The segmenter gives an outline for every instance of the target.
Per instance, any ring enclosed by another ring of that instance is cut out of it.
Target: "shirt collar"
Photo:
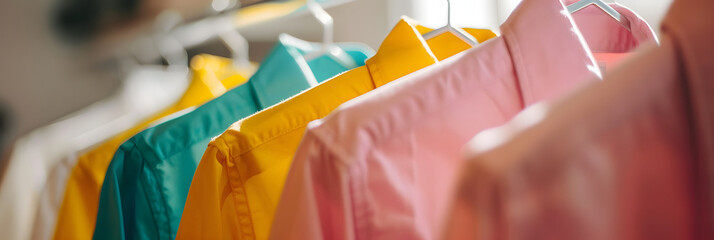
[[[307,42],[296,38],[286,34],[280,34],[278,41],[249,82],[254,88],[256,97],[261,108],[265,108],[278,103],[304,90],[340,73],[348,70],[329,57],[323,56],[308,61],[303,55],[321,49],[321,44]],[[374,51],[361,44],[343,44],[341,43],[336,45],[345,51],[355,62],[363,63],[368,55],[372,54]]]
[[[428,41],[438,48],[432,49],[421,35],[434,29],[416,25],[415,21],[406,17],[401,19],[387,36],[374,56],[366,61],[366,65],[372,77],[375,87],[379,87],[387,83],[435,63],[441,59],[452,55],[469,47],[467,43],[463,43],[454,36],[449,36],[445,34]],[[463,29],[468,33],[475,37],[480,43],[495,36],[492,31],[483,29]]]
[[[250,78],[249,82],[254,88],[254,93],[258,104],[262,109],[269,106],[284,99],[283,94],[286,90],[285,85],[288,84],[291,88],[300,89],[305,89],[316,81],[313,73],[300,53],[295,46],[297,39],[284,34],[278,38],[278,41],[263,61],[254,75]],[[290,81],[289,83],[277,84],[273,84],[274,81]]]
[[[610,6],[622,15],[619,23],[606,13],[595,6],[589,6],[577,12],[572,14],[572,16],[578,28],[586,40],[590,49],[594,52],[617,53],[624,53],[632,51],[643,43],[652,42],[658,42],[657,38],[653,30],[647,22],[634,12],[626,7],[612,2]],[[577,0],[563,0],[566,5],[579,1]]]
[[[340,104],[352,98],[400,77],[435,63],[437,58],[429,49],[421,36],[420,32],[411,24],[407,23],[408,19],[402,19],[388,36],[375,56],[365,62],[368,66],[351,70],[287,100],[264,110],[250,117],[243,119],[231,126],[231,131],[227,131],[214,141],[219,142],[230,142],[232,152],[243,152],[286,132],[299,127],[304,127],[309,122],[323,117]],[[429,41],[440,56],[446,56],[449,52],[460,51],[464,49],[464,45],[458,45],[457,37],[441,36]],[[482,42],[495,35],[492,31],[479,29],[464,29]],[[432,29],[424,28],[421,31],[429,31]],[[241,137],[233,135],[238,133]]]
[[[192,58],[191,62],[192,78],[185,92],[175,106],[181,109],[192,107],[210,100],[225,93],[229,89],[245,82],[246,78],[239,74],[231,68],[232,60],[221,57],[204,54],[200,54]]]
[[[411,24],[409,19],[402,18],[396,25],[383,41],[376,54],[371,58],[366,61],[366,65],[377,88],[395,79],[399,78],[417,70],[433,64],[437,62],[436,57],[429,51],[426,43],[415,27]]]
[[[562,93],[580,83],[595,74],[600,76],[600,72],[588,47],[583,37],[574,25],[572,18],[561,1],[553,0],[523,0],[501,27],[502,34],[510,52],[516,73],[521,89],[523,105],[527,106],[542,100],[547,100],[555,98],[557,93]],[[555,55],[559,57],[544,58]],[[545,62],[544,59],[552,59]]]

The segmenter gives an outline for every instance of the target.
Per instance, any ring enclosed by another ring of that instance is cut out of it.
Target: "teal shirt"
[[[93,238],[98,240],[111,239],[174,239],[177,231],[194,172],[211,138],[220,134],[233,123],[258,111],[277,103],[310,87],[308,82],[310,78],[320,82],[348,70],[326,55],[307,61],[301,55],[319,49],[317,45],[302,41],[286,35],[281,35],[277,44],[248,82],[233,89],[213,100],[184,115],[143,131],[122,144],[115,154],[109,166],[101,191],[97,220]],[[343,49],[361,66],[375,52],[362,44],[337,44]]]

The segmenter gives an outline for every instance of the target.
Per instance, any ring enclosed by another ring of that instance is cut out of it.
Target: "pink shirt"
[[[714,239],[713,205],[714,173],[714,46],[714,0],[676,0],[663,24],[661,47],[649,46],[606,75],[604,82],[597,82],[552,103],[532,107],[504,126],[478,134],[467,146],[467,156],[449,221],[445,224],[448,239]]]
[[[551,0],[525,0],[502,27],[502,36],[488,41],[475,48],[417,72],[344,104],[324,120],[311,123],[293,162],[278,208],[271,234],[271,239],[430,239],[436,235],[441,216],[445,210],[448,189],[458,166],[459,152],[462,145],[475,134],[484,129],[502,124],[514,116],[525,107],[541,100],[553,98],[594,77],[597,71],[593,58],[560,1]],[[628,50],[633,46],[617,47]]]
[[[593,54],[601,70],[606,71],[643,43],[654,42],[658,41],[652,28],[638,15],[629,9],[621,5],[616,4],[608,4],[619,13],[621,14],[621,23],[615,20],[597,7],[593,5],[586,7],[579,11],[572,14],[572,17],[581,33],[586,41],[589,48]],[[577,0],[565,0],[562,2],[566,5],[579,1]]]

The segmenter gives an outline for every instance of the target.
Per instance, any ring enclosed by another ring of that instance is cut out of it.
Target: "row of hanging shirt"
[[[182,20],[178,13],[171,11],[162,12],[155,20],[155,32],[148,38],[169,66],[141,65],[131,57],[119,56],[120,67],[127,75],[121,90],[112,97],[96,103],[55,123],[32,132],[17,142],[0,189],[0,229],[3,239],[48,239],[56,236],[55,232],[60,204],[66,203],[71,206],[61,208],[73,211],[71,203],[78,199],[64,201],[64,197],[71,198],[81,195],[79,204],[97,205],[100,188],[104,177],[104,172],[118,146],[130,137],[149,126],[184,113],[244,82],[255,72],[255,66],[247,60],[248,46],[243,37],[231,27],[235,18],[235,13],[218,15],[231,7],[227,5],[216,9],[216,14],[185,28],[178,35],[188,34],[201,36],[215,32],[233,55],[233,60],[204,54],[192,58],[189,77],[187,53],[175,35],[168,34]],[[274,98],[286,98],[311,85],[317,84],[313,76],[303,73],[306,67],[300,61],[302,52],[325,53],[324,44],[308,43],[284,34],[275,48],[262,75],[253,78],[271,78],[280,79],[298,71],[304,76],[304,83],[282,92],[271,90]],[[238,17],[248,17],[258,15],[278,16],[292,13],[304,5],[304,1],[295,0],[282,2],[269,2],[248,7]],[[87,235],[82,228],[93,228],[96,211],[95,207],[86,207],[88,213],[72,214],[73,218],[81,218],[72,226],[82,226],[68,234],[74,238],[91,238],[91,230]],[[364,58],[373,54],[373,50],[360,44],[345,44],[357,60],[364,62]],[[333,75],[355,66],[329,67],[314,70],[314,74]],[[294,72],[271,72],[269,65],[277,70],[284,66]],[[84,163],[94,166],[77,167],[79,157],[87,158]],[[102,153],[98,156],[86,156],[89,152]],[[202,27],[201,31],[196,31],[196,26]],[[76,169],[87,170],[86,174]],[[302,79],[298,77],[292,84]]]
[[[703,80],[711,74],[711,21],[701,21],[714,6],[705,0],[676,0],[665,23],[661,47],[649,26],[636,14],[617,4],[583,8],[571,16],[564,6],[574,1],[524,0],[501,27],[501,37],[488,30],[443,28],[450,33],[424,38],[430,30],[404,18],[394,27],[375,54],[361,45],[339,44],[341,58],[319,46],[284,35],[249,80],[234,70],[229,60],[203,55],[192,60],[193,79],[184,96],[175,106],[68,162],[72,170],[47,182],[61,187],[43,192],[46,209],[38,211],[33,235],[40,239],[118,239],[131,238],[154,239],[375,239],[431,239],[439,236],[491,238],[651,238],[647,223],[656,223],[663,238],[694,239],[710,236],[710,212],[694,209],[711,209],[706,189],[709,163],[694,159],[712,159],[711,106],[707,104],[713,85]],[[170,113],[200,105],[188,113],[159,120]],[[344,56],[363,66],[353,68],[345,66]],[[637,47],[643,50],[620,63],[622,58]],[[464,158],[460,149],[467,143],[468,152]],[[602,68],[608,72],[600,82]],[[655,190],[642,184],[652,182]]]

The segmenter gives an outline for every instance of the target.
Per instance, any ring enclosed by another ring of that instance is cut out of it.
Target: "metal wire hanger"
[[[446,0],[447,4],[447,24],[444,26],[437,29],[431,31],[422,35],[425,40],[431,39],[447,32],[451,33],[472,46],[478,45],[479,43],[475,38],[463,30],[462,29],[453,27],[451,23],[451,8],[450,1]]]

